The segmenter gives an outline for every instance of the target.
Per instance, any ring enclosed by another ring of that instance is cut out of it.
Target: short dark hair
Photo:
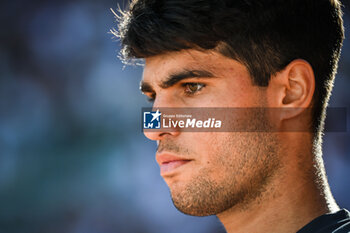
[[[145,58],[169,52],[192,48],[202,50],[216,49],[222,54],[238,61],[246,66],[252,78],[253,84],[261,86],[267,86],[272,76],[283,69],[294,59],[304,59],[312,66],[315,76],[316,88],[313,100],[314,111],[313,122],[314,129],[319,133],[323,130],[325,111],[332,88],[344,35],[341,6],[339,0],[187,0],[137,0],[131,2],[129,9],[119,14],[119,29],[112,32],[122,41],[121,57],[125,63],[134,58]]]

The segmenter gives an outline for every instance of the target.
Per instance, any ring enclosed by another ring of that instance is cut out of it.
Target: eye
[[[155,93],[153,93],[149,95],[146,95],[147,99],[148,102],[153,103],[155,100]]]
[[[202,88],[205,87],[205,84],[201,83],[184,83],[183,85],[185,88],[185,94],[190,95],[192,95],[196,93],[197,92],[201,91]]]
[[[152,103],[156,100],[153,98],[147,98],[147,101],[151,103]]]

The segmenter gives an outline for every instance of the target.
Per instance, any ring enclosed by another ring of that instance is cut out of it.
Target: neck
[[[300,145],[312,145],[312,143],[304,143],[311,139],[309,134],[298,135],[287,134],[282,137],[288,137],[283,139],[293,143],[281,150],[282,167],[276,174],[271,181],[266,187],[264,192],[259,197],[243,207],[238,205],[231,208],[217,215],[225,227],[228,233],[239,233],[248,232],[252,233],[267,232],[283,233],[296,232],[312,220],[320,215],[337,211],[339,208],[336,204],[330,192],[325,173],[321,155],[314,155],[312,148],[306,148],[306,146],[297,146]]]

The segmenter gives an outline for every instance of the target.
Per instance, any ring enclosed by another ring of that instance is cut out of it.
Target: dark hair
[[[119,29],[112,32],[120,39],[122,44],[121,57],[126,62],[133,58],[145,58],[171,51],[179,51],[183,49],[193,48],[201,50],[217,49],[222,54],[238,61],[245,65],[250,73],[253,83],[260,86],[267,86],[271,77],[277,72],[282,70],[292,61],[299,58],[308,61],[314,70],[316,87],[313,103],[315,108],[313,122],[314,128],[318,133],[322,132],[326,108],[333,84],[341,47],[344,37],[344,33],[341,8],[340,3],[336,0],[185,0],[139,0],[131,2],[129,10],[119,13]]]

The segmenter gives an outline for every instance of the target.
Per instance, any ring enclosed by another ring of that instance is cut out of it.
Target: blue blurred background
[[[140,115],[141,107],[149,106],[137,88],[143,71],[140,67],[123,67],[117,56],[119,44],[107,31],[117,25],[109,8],[117,8],[118,0],[85,1],[81,0],[41,1],[12,0],[2,1],[0,19],[1,30],[0,59],[0,232],[71,233],[162,233],[166,232],[201,233],[225,232],[216,217],[194,217],[183,215],[173,207],[167,186],[159,175],[159,169],[154,157],[156,145],[145,138],[140,129]],[[340,206],[350,209],[350,130],[345,133],[325,133],[324,156],[331,188]],[[348,108],[349,116],[350,98],[350,45],[347,39],[344,46],[330,106]],[[350,26],[349,9],[345,6],[345,26]],[[126,1],[119,1],[122,7]]]

